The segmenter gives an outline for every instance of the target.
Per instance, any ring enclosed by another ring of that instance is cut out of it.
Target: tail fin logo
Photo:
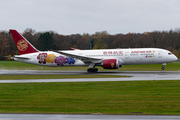
[[[23,40],[19,40],[17,43],[17,46],[18,50],[23,51],[27,50],[28,46],[28,45],[27,41],[26,41],[22,39]]]

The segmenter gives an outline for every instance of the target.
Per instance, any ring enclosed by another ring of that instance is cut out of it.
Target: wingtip
[[[75,50],[80,50],[72,47],[71,47],[70,48],[70,49]]]

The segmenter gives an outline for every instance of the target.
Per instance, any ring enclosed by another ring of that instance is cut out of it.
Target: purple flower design
[[[66,62],[66,58],[62,57],[64,56],[58,56],[60,57],[56,57],[54,62],[59,66],[63,66]]]

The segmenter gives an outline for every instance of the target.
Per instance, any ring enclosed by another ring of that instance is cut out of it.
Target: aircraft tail
[[[15,30],[10,29],[11,34],[14,40],[18,50],[20,54],[20,55],[25,54],[37,52],[39,51],[30,43],[29,42],[28,40],[27,40]]]

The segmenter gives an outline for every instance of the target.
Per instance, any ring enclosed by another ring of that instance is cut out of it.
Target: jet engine
[[[101,64],[101,66],[105,69],[118,69],[120,65],[119,66],[119,62],[118,59],[106,59],[108,60],[103,60]]]

